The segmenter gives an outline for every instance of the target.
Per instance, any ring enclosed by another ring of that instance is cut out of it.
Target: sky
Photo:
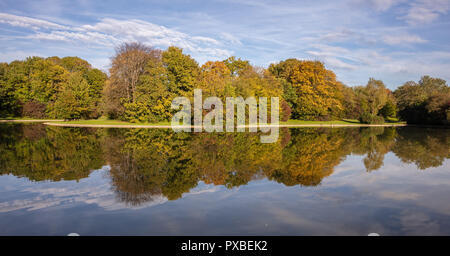
[[[325,66],[335,72],[339,80],[350,86],[366,84],[370,77],[383,80],[387,87],[393,89],[407,81],[418,81],[422,75],[429,75],[450,81],[450,0],[355,0],[325,1],[319,0],[289,1],[239,0],[180,1],[128,1],[46,0],[40,1],[0,0],[0,62],[7,62],[32,56],[77,56],[87,60],[95,67],[107,71],[115,48],[123,42],[138,41],[162,50],[172,45],[181,47],[201,64],[209,60],[223,60],[230,56],[236,56],[248,60],[254,65],[263,67],[290,58],[324,61]]]

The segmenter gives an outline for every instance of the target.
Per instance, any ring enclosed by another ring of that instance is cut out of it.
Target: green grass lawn
[[[289,120],[285,122],[280,122],[280,124],[286,124],[288,125],[293,124],[291,125],[299,124],[297,125],[306,124],[336,124],[355,125],[360,125],[361,123],[357,120],[348,119],[344,119],[342,120],[324,121],[313,121],[295,120]]]
[[[98,125],[143,125],[154,126],[158,125],[165,126],[171,125],[171,123],[167,121],[166,122],[150,123],[143,122],[141,123],[135,123],[123,121],[116,120],[98,119],[91,120],[84,120],[62,121],[52,121],[53,123],[70,124]],[[344,120],[324,121],[312,121],[294,120],[290,120],[286,122],[280,122],[281,125],[305,125],[324,124],[333,125],[331,124],[350,125],[362,125],[358,120],[348,119],[342,119]],[[389,120],[385,123],[397,123],[401,124],[405,122],[400,122],[392,120]]]
[[[140,122],[142,123],[135,123],[117,120],[94,119],[93,119],[91,120],[83,120],[63,121],[55,121],[51,123],[71,124],[76,124],[97,125],[146,125],[150,126],[159,125],[169,125],[172,123],[168,122],[148,123]]]
[[[293,124],[299,124],[297,125],[306,124],[330,124],[353,125],[362,125],[364,124],[355,119],[341,119],[343,120],[323,121],[313,121],[293,120],[289,120],[286,122],[280,122],[280,124],[288,124],[286,125]],[[406,122],[402,121],[400,121],[396,118],[388,118],[385,122],[384,124],[406,124]]]

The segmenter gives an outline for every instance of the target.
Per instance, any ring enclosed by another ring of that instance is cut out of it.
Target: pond
[[[73,232],[82,235],[366,235],[373,232],[383,235],[450,235],[450,130],[418,127],[282,128],[277,143],[262,144],[257,133],[175,133],[169,129],[121,129],[53,127],[40,124],[0,124],[0,235],[66,235]]]

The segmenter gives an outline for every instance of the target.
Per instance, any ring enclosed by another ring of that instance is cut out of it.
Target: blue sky
[[[393,89],[409,80],[417,80],[426,74],[450,80],[450,0],[394,0],[290,1],[237,0],[225,1],[216,0],[204,1],[66,1],[46,0],[42,1],[0,0],[0,62],[6,62],[31,56],[78,56],[87,60],[99,69],[107,70],[115,46],[125,41],[139,41],[163,49],[173,45],[181,47],[201,64],[208,60],[222,60],[232,55],[250,60],[252,64],[265,67],[271,63],[290,58],[320,60],[337,74],[338,79],[349,85],[365,84],[369,77],[382,79],[388,87]]]

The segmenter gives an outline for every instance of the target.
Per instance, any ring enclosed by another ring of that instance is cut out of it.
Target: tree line
[[[216,96],[225,101],[225,97],[280,97],[280,106],[281,120],[286,121],[290,119],[309,120],[325,120],[356,119],[364,123],[380,123],[397,118],[416,124],[441,124],[448,125],[450,121],[450,88],[443,79],[424,76],[417,82],[410,81],[400,86],[394,92],[388,89],[381,80],[370,78],[366,85],[351,87],[338,81],[334,72],[328,69],[319,61],[288,59],[271,65],[267,68],[252,66],[249,61],[234,57],[221,61],[209,61],[200,66],[191,56],[183,53],[182,49],[173,46],[163,50],[152,48],[140,43],[125,43],[116,48],[115,54],[111,59],[109,75],[93,67],[86,61],[78,57],[50,58],[30,57],[23,61],[14,61],[10,63],[0,63],[0,117],[58,118],[65,119],[93,119],[103,116],[108,118],[133,122],[150,122],[169,121],[175,112],[171,107],[172,99],[179,96],[193,97],[193,89],[198,88],[203,89],[203,97]]]

